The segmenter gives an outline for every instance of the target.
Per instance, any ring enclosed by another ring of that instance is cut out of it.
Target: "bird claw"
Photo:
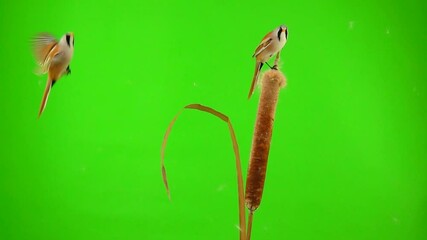
[[[65,75],[70,75],[71,74],[71,70],[69,66],[68,66],[65,72],[67,74]]]
[[[278,70],[278,66],[276,65],[275,65],[270,69],[274,70]]]

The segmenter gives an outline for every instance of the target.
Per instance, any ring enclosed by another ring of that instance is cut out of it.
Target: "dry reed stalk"
[[[177,119],[184,109],[192,109],[201,111],[209,113],[217,117],[223,121],[227,123],[231,138],[236,162],[236,171],[238,186],[238,192],[239,214],[239,222],[240,240],[247,240],[246,235],[246,225],[244,203],[244,198],[243,179],[241,165],[240,156],[238,147],[238,143],[236,138],[235,133],[230,120],[227,116],[211,108],[198,104],[191,104],[186,106],[178,112],[170,123],[166,131],[163,141],[161,149],[161,164],[162,176],[164,183],[169,199],[171,198],[168,183],[164,161],[165,151],[166,146],[168,138],[173,126]]]

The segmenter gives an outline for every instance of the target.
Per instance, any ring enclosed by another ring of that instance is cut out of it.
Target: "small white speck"
[[[236,224],[235,227],[239,230],[237,231],[241,231],[241,230],[240,226]]]
[[[222,184],[218,186],[216,190],[218,191],[216,192],[222,192],[226,187],[226,185],[224,184]]]
[[[392,220],[394,224],[399,224],[400,222],[400,220],[396,217],[392,217]]]
[[[351,31],[354,27],[354,21],[349,21],[348,26]]]
[[[419,93],[418,88],[414,87],[413,88],[412,90],[413,92],[416,96],[420,96],[420,91]]]

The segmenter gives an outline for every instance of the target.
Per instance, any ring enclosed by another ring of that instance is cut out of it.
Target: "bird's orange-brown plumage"
[[[280,52],[287,40],[287,27],[283,25],[279,26],[279,27],[265,35],[255,50],[253,55],[256,59],[255,73],[252,80],[251,87],[249,92],[248,99],[250,98],[257,84],[260,71],[264,63],[268,65],[267,61],[274,55],[276,55],[276,59],[273,67],[269,66],[271,68],[276,68],[280,57]]]
[[[248,96],[248,100],[252,95],[258,80],[260,71],[262,67],[263,64],[258,57],[271,43],[272,42],[271,33],[269,33],[265,35],[261,42],[256,49],[253,55],[257,60],[256,63],[255,70],[250,90]]]
[[[61,53],[59,53],[59,49],[58,47],[54,47],[49,53],[46,57],[46,62],[48,69],[48,78],[46,86],[42,100],[40,107],[39,114],[39,118],[45,109],[49,94],[52,87],[55,82],[60,79],[60,78],[67,66],[66,67],[64,63],[54,61],[55,56]]]
[[[56,81],[57,81],[65,74],[69,74],[70,72],[69,65],[73,54],[74,46],[74,33],[67,33],[58,41],[52,36],[48,33],[39,33],[33,40],[33,51],[40,68],[36,73],[41,74],[48,73],[48,77],[41,103],[38,116],[40,117],[44,110],[52,87]]]
[[[255,70],[253,78],[250,89],[248,96],[248,100],[252,95],[258,80],[260,71],[263,64],[263,63],[257,61],[256,63]]]
[[[46,33],[42,33],[33,39],[33,48],[34,54],[39,65],[44,65],[46,61],[46,60],[54,48],[57,47],[58,42],[57,41],[54,37]]]
[[[254,54],[253,57],[257,57],[266,47],[268,47],[269,43],[270,45],[272,40],[271,35],[271,33],[269,33],[265,36],[264,37],[261,42],[256,49]]]

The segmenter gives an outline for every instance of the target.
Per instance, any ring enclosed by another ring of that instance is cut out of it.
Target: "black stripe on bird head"
[[[282,28],[281,26],[278,31],[278,38],[280,42],[280,38],[282,37],[280,37],[283,29]]]
[[[288,36],[288,31],[286,27],[285,32],[285,37],[287,40]]]
[[[66,41],[68,46],[70,47],[70,38],[71,38],[69,34],[66,34]]]

